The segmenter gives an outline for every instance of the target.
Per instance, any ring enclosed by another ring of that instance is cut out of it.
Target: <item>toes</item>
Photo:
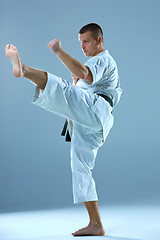
[[[10,44],[7,44],[6,47],[6,49],[9,49],[10,48]]]
[[[18,49],[12,44],[11,43],[11,47],[15,50]]]
[[[6,49],[10,49],[11,48],[15,50],[17,49],[13,44],[9,45],[11,44],[7,44],[6,47]]]
[[[79,230],[77,231],[71,234],[75,236],[80,235],[80,231]]]
[[[77,232],[77,231],[71,234],[75,236]]]

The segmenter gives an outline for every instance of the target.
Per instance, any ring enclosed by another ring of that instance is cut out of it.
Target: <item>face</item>
[[[100,45],[99,38],[96,40],[92,37],[91,32],[92,31],[88,31],[82,34],[79,34],[79,40],[81,44],[82,51],[84,52],[85,56],[90,56],[92,57],[98,54],[99,53],[99,49]]]

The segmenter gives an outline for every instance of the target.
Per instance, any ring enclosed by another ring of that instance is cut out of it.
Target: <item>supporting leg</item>
[[[97,196],[95,182],[92,176],[92,171],[94,167],[96,155],[99,148],[102,144],[103,136],[101,132],[89,132],[89,129],[82,126],[73,122],[73,135],[71,143],[71,164],[73,187],[73,195],[74,203],[84,202],[84,204],[87,209],[89,215],[90,221],[88,226],[77,231],[71,234],[77,236],[93,235],[97,236],[104,235],[105,233],[100,217],[98,205],[98,198]]]
[[[40,89],[44,90],[45,87],[47,82],[47,73],[43,71],[32,68],[26,65],[21,61],[18,53],[18,49],[13,45],[11,44],[10,46],[9,43],[6,47],[6,57],[10,60],[13,65],[13,73],[15,77],[24,77],[28,79],[38,86]]]
[[[95,224],[95,223],[100,226],[102,227],[102,225],[100,217],[99,209],[98,205],[98,201],[90,201],[88,202],[84,202],[84,204],[88,212],[90,219],[90,224]]]
[[[87,202],[84,202],[84,204],[87,210],[89,215],[90,221],[87,227],[80,229],[72,234],[72,235],[77,236],[90,236],[88,235],[100,236],[105,234],[105,231],[102,224],[99,211],[98,205],[98,201],[91,201]]]

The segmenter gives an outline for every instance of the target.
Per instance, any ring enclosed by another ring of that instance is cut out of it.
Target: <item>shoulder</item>
[[[104,65],[108,64],[109,60],[110,62],[109,57],[110,59],[108,51],[106,50],[102,52],[95,56],[90,58],[85,64],[85,65],[89,65],[87,64],[92,65],[99,65],[103,64]]]

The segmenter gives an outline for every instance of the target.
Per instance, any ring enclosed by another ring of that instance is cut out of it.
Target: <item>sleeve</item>
[[[93,83],[94,83],[100,80],[104,75],[107,71],[108,69],[107,62],[102,58],[94,58],[96,59],[91,59],[91,60],[86,62],[85,65],[85,66],[89,67],[90,70],[93,76]]]

